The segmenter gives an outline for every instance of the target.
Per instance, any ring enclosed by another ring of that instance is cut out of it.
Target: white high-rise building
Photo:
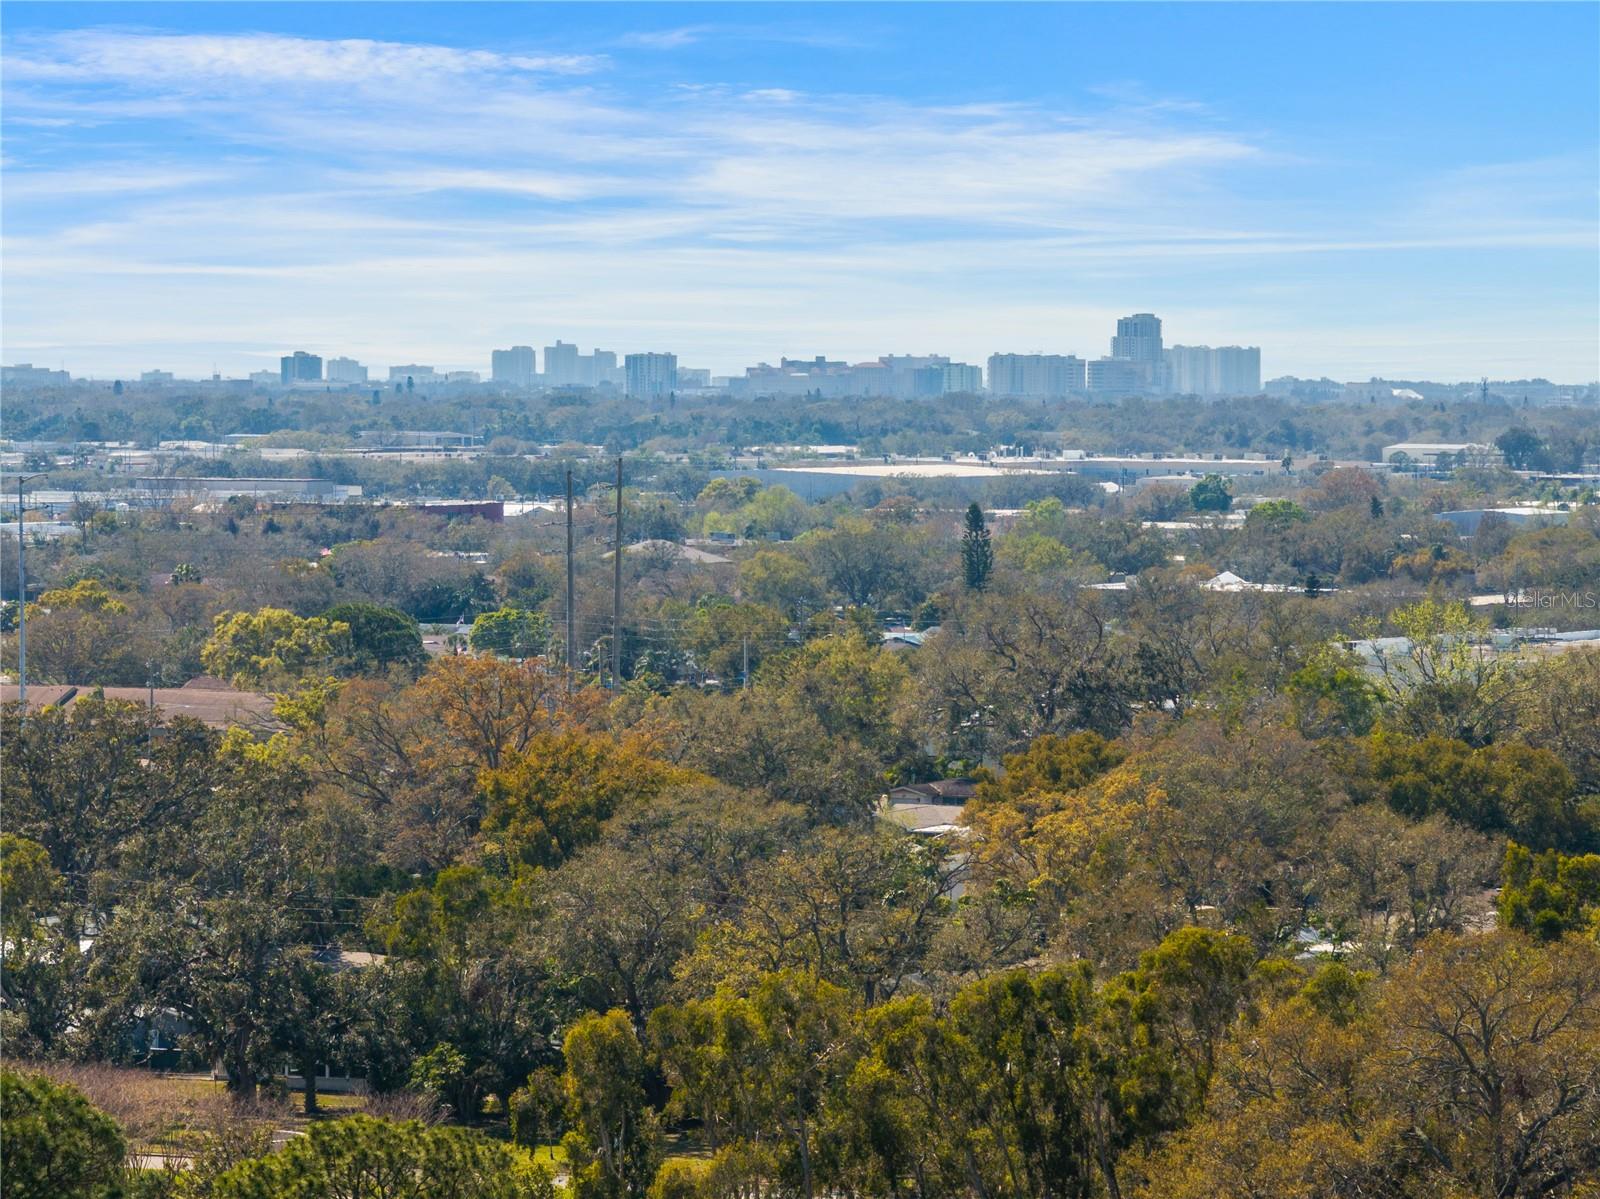
[[[336,357],[328,360],[325,367],[327,381],[332,383],[363,384],[368,382],[368,368],[351,358],[345,357]]]
[[[514,387],[527,388],[533,385],[536,359],[534,348],[527,346],[514,346],[510,348],[492,351],[492,381]]]
[[[993,354],[988,361],[988,390],[995,395],[1036,396],[1059,396],[1084,392],[1086,385],[1086,362],[1074,355],[1032,354]]]
[[[543,382],[548,386],[560,386],[580,383],[578,358],[579,354],[576,344],[564,343],[558,339],[554,346],[545,347],[543,352],[544,362]]]
[[[638,353],[625,356],[626,393],[632,398],[656,398],[674,391],[677,385],[677,359],[674,353]]]
[[[1160,319],[1150,313],[1141,313],[1118,319],[1111,345],[1111,358],[1149,364],[1153,371],[1162,363],[1162,328]]]
[[[1163,352],[1166,390],[1179,395],[1217,396],[1222,395],[1252,395],[1260,392],[1260,352],[1258,347],[1171,346]]]
[[[1227,346],[1217,348],[1214,353],[1217,393],[1224,395],[1257,395],[1261,390],[1260,347]]]

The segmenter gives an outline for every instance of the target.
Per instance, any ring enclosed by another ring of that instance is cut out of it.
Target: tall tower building
[[[674,353],[639,353],[626,355],[625,360],[626,395],[636,398],[654,398],[663,396],[675,390],[677,385],[677,359]]]
[[[1218,393],[1225,395],[1257,395],[1261,389],[1260,347],[1227,346],[1214,349],[1214,369]]]
[[[493,351],[491,356],[492,368],[491,377],[493,382],[520,388],[532,387],[535,371],[535,351],[530,346],[514,346],[508,349]]]
[[[559,386],[579,383],[578,347],[574,344],[562,342],[558,339],[554,346],[544,347],[544,382],[549,386]]]
[[[322,380],[323,361],[320,356],[297,350],[293,355],[281,357],[280,362],[281,383],[290,384],[297,382],[318,381]]]
[[[351,358],[345,357],[333,357],[326,362],[326,377],[329,382],[352,384],[365,384],[368,380],[368,368]]]
[[[1141,313],[1118,319],[1111,345],[1111,358],[1150,364],[1152,371],[1162,362],[1162,329],[1160,319],[1153,314]]]

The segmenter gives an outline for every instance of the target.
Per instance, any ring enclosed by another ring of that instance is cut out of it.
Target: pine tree
[[[969,590],[981,592],[985,589],[993,567],[993,551],[982,511],[977,503],[973,501],[967,510],[962,546],[962,556],[966,586]]]

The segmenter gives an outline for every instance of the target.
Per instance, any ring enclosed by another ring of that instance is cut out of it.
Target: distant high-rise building
[[[365,384],[368,380],[368,369],[356,360],[346,357],[336,357],[328,360],[326,364],[326,378],[330,383]]]
[[[280,381],[285,384],[321,381],[323,377],[323,361],[320,356],[302,351],[297,351],[290,355],[282,357],[280,361]]]
[[[1166,390],[1181,395],[1215,396],[1222,395],[1251,395],[1260,393],[1260,350],[1256,347],[1173,346],[1163,351]]]
[[[528,346],[514,346],[510,348],[492,351],[492,381],[514,387],[523,388],[531,387],[534,380],[536,361],[534,348]]]
[[[1087,363],[1087,389],[1090,393],[1127,395],[1144,392],[1151,386],[1153,374],[1151,364],[1145,361],[1114,358],[1093,359]]]
[[[994,354],[988,360],[989,391],[995,395],[1032,396],[1060,396],[1084,391],[1086,386],[1086,365],[1082,359],[1072,355],[1034,354]]]
[[[1214,353],[1210,347],[1176,345],[1165,349],[1163,353],[1165,390],[1178,395],[1215,395],[1215,382],[1213,373]]]
[[[1111,358],[1150,364],[1152,377],[1162,361],[1162,330],[1160,318],[1148,313],[1142,313],[1118,319],[1111,345]]]
[[[27,387],[43,387],[64,386],[71,383],[70,372],[34,366],[30,363],[22,363],[11,366],[0,367],[0,381],[9,385]]]
[[[439,373],[430,365],[407,364],[390,366],[388,378],[391,383],[403,383],[409,378],[414,385],[420,386],[425,383],[434,383],[440,381]]]
[[[695,388],[703,389],[711,387],[711,374],[709,368],[688,368],[678,367],[677,372],[677,384],[680,389]]]
[[[608,386],[621,387],[624,382],[623,371],[618,365],[616,352],[595,349],[589,356],[579,355],[579,373],[587,385],[598,387]]]
[[[549,386],[559,386],[579,383],[578,350],[576,344],[564,343],[558,339],[554,346],[545,347],[543,351],[544,363],[544,382]]]
[[[677,385],[677,359],[674,353],[638,353],[626,355],[625,362],[626,393],[633,398],[656,398],[674,391]]]
[[[141,383],[157,385],[169,384],[175,381],[173,372],[157,369],[142,372],[140,378]]]
[[[983,371],[980,367],[963,363],[947,363],[942,366],[942,389],[945,394],[956,393],[968,393],[975,394],[983,391]]]
[[[1217,393],[1223,395],[1257,395],[1261,390],[1260,348],[1254,347],[1226,346],[1213,350],[1217,383]]]

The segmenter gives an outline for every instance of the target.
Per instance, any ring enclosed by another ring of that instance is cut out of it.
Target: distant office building
[[[329,382],[349,384],[364,384],[368,382],[368,369],[357,361],[347,357],[335,357],[326,362],[326,377]]]
[[[677,385],[677,359],[674,353],[639,353],[627,355],[625,361],[626,393],[633,398],[656,398],[674,391]]]
[[[280,381],[285,384],[321,381],[323,377],[323,361],[320,356],[297,350],[292,355],[284,356],[280,361]]]
[[[884,355],[877,360],[878,364],[893,372],[904,372],[915,371],[933,367],[941,368],[949,364],[949,357],[941,355]]]
[[[1165,390],[1180,395],[1214,396],[1259,394],[1261,389],[1259,347],[1171,346],[1164,351]]]
[[[447,372],[438,377],[443,383],[455,385],[460,384],[477,384],[481,382],[481,372],[465,370]]]
[[[575,344],[565,343],[558,339],[554,346],[544,347],[544,381],[547,386],[559,386],[579,384],[578,348]]]
[[[403,383],[410,379],[414,385],[420,386],[426,383],[435,383],[440,381],[438,373],[431,365],[408,364],[389,367],[389,383]]]
[[[709,369],[701,368],[685,368],[679,367],[677,371],[677,383],[679,389],[704,389],[711,387],[711,374]]]
[[[1257,395],[1261,390],[1260,348],[1256,347],[1227,346],[1216,348],[1213,352],[1218,385],[1218,395]]]
[[[1087,390],[1092,393],[1125,395],[1141,393],[1151,388],[1153,371],[1149,362],[1141,360],[1131,360],[1112,357],[1092,360],[1087,363]]]
[[[544,370],[542,381],[546,387],[578,386],[583,387],[621,387],[624,382],[624,372],[619,366],[615,352],[597,349],[587,355],[580,353],[576,345],[559,341],[544,350]]]
[[[70,372],[33,366],[31,363],[21,363],[11,366],[0,367],[0,381],[7,385],[27,387],[45,387],[64,386],[71,383]]]
[[[519,388],[527,388],[533,385],[536,365],[535,350],[529,346],[514,346],[508,349],[492,351],[492,382]]]
[[[281,385],[281,373],[269,370],[250,372],[248,377],[251,384],[257,387],[275,387]]]
[[[578,354],[575,359],[574,376],[569,382],[588,387],[623,386],[623,373],[617,364],[617,355],[613,352],[596,349],[590,355]]]
[[[597,349],[586,358],[580,354],[580,373],[587,372],[587,376],[592,380],[592,385],[597,387],[606,386],[620,387],[624,384],[623,369],[619,367],[616,352]],[[590,365],[584,366],[586,360]]]
[[[944,355],[887,355],[871,361],[852,364],[819,356],[809,359],[782,358],[777,368],[765,363],[747,368],[744,377],[722,381],[732,393],[743,396],[778,395],[813,395],[829,397],[863,396],[909,398],[938,396],[953,391],[980,390],[981,369],[967,364],[953,363]]]
[[[1165,390],[1180,395],[1215,395],[1214,354],[1210,347],[1175,345],[1164,350]]]
[[[977,366],[963,363],[945,363],[941,369],[942,375],[942,390],[943,394],[960,393],[976,394],[983,390],[983,369]]]
[[[994,354],[988,360],[989,391],[995,395],[1026,396],[1059,396],[1083,392],[1086,387],[1086,363],[1074,355],[1032,354]]]
[[[1111,358],[1149,364],[1153,371],[1162,363],[1162,330],[1160,318],[1148,313],[1141,313],[1118,319],[1111,345]]]
[[[158,385],[170,384],[176,380],[172,372],[157,369],[143,372],[140,377],[140,382],[145,384]]]

